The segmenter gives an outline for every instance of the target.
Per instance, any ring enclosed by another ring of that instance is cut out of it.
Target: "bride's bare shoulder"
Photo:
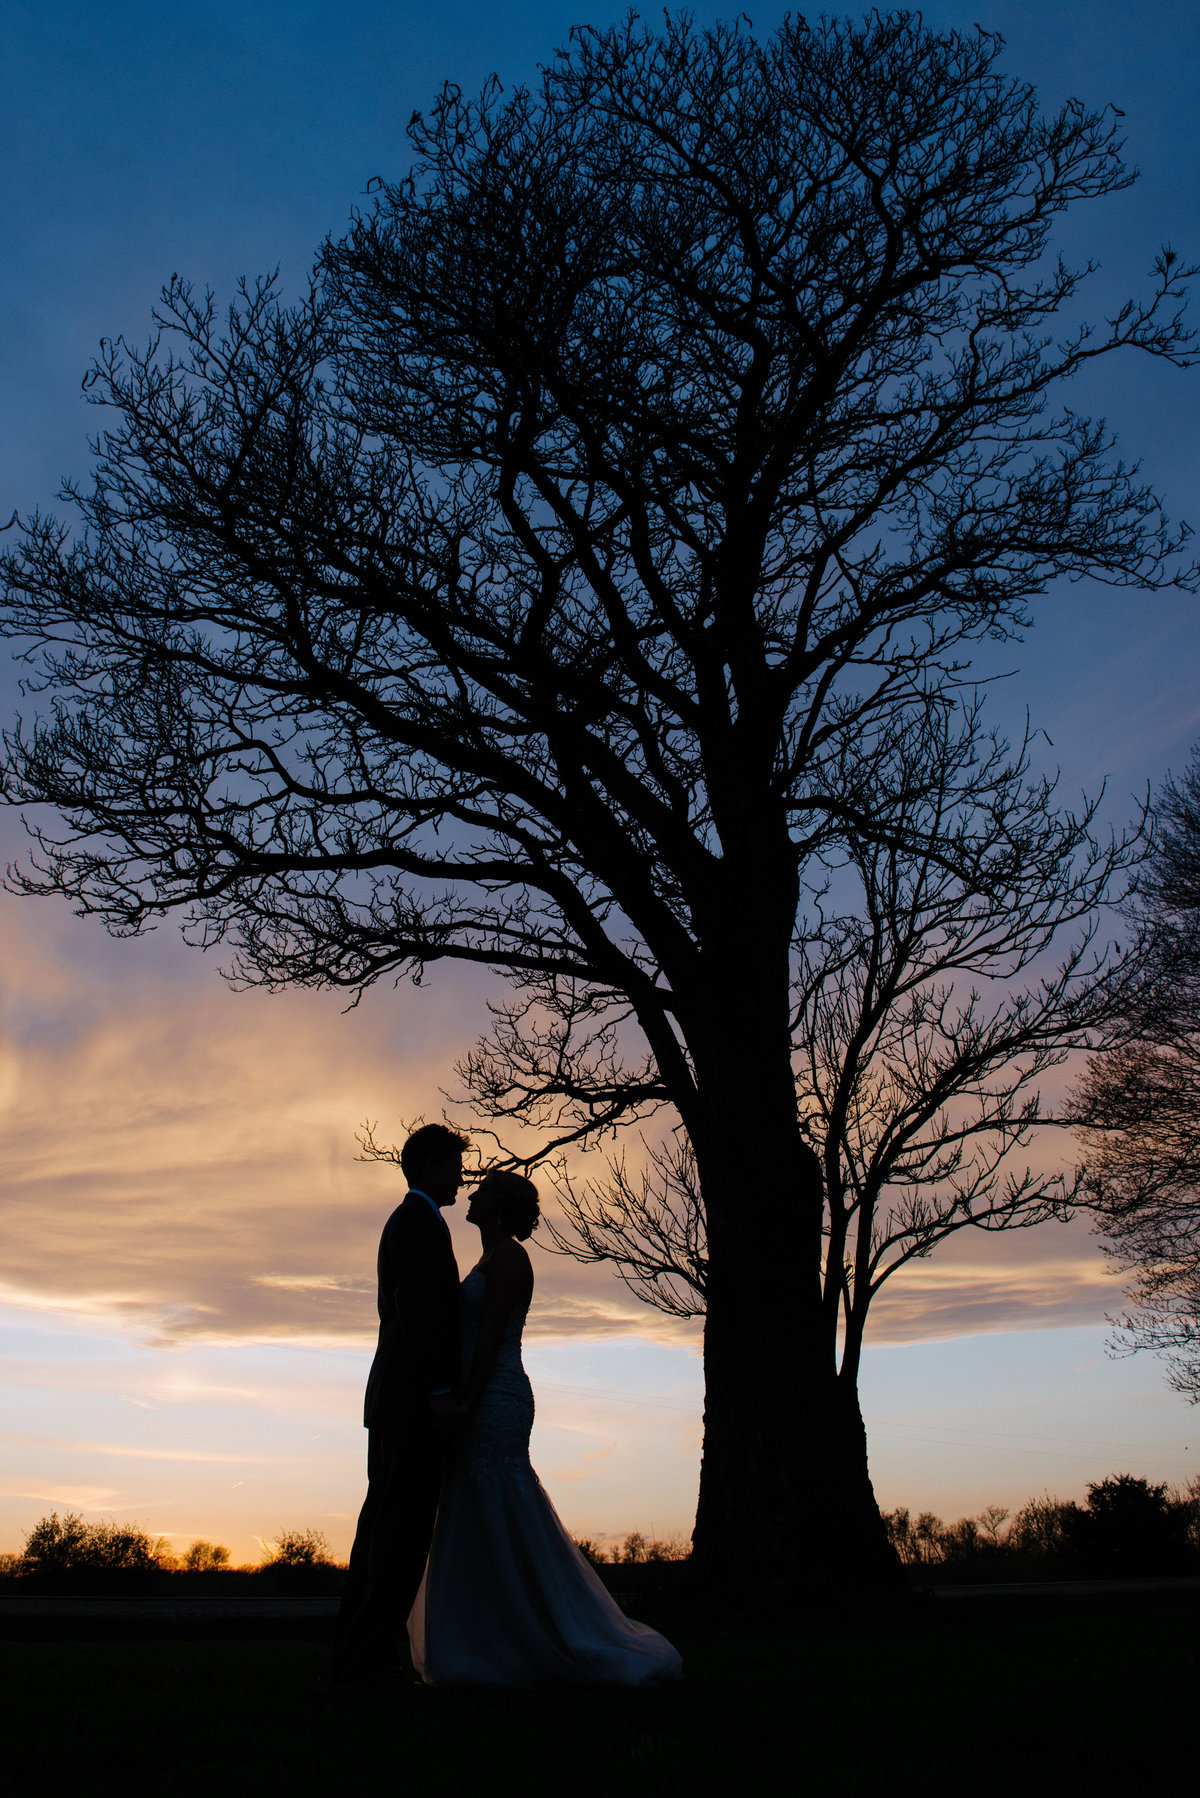
[[[491,1247],[476,1265],[485,1270],[493,1269],[509,1278],[521,1274],[527,1274],[531,1282],[533,1275],[531,1260],[523,1244],[511,1238],[505,1237]]]
[[[506,1279],[533,1289],[533,1271],[531,1259],[523,1244],[515,1239],[506,1237],[494,1246],[490,1254],[491,1261],[503,1269]]]

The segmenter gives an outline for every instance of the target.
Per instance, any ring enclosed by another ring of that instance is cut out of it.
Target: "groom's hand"
[[[465,1411],[452,1393],[440,1393],[431,1397],[430,1401],[432,1422],[435,1434],[446,1440],[451,1439],[461,1428],[466,1416]]]

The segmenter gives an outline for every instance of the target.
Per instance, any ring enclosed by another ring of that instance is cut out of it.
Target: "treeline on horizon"
[[[995,1505],[949,1524],[928,1511],[914,1516],[904,1507],[882,1514],[888,1537],[906,1568],[935,1571],[940,1579],[1011,1581],[1026,1579],[1112,1578],[1200,1573],[1200,1476],[1177,1488],[1124,1473],[1088,1484],[1086,1502],[1063,1501],[1046,1494],[1030,1499],[1014,1513]]]
[[[265,1543],[261,1563],[232,1566],[229,1548],[200,1538],[179,1554],[164,1536],[153,1537],[138,1524],[103,1519],[90,1523],[74,1513],[52,1513],[39,1519],[28,1533],[20,1554],[0,1554],[0,1581],[11,1589],[14,1583],[33,1584],[40,1588],[125,1589],[132,1583],[159,1582],[185,1577],[206,1586],[213,1577],[226,1580],[241,1575],[271,1581],[305,1576],[336,1591],[345,1567],[333,1561],[325,1533],[313,1528],[285,1530]]]
[[[949,1524],[927,1510],[914,1515],[905,1506],[882,1514],[888,1537],[903,1564],[913,1573],[948,1582],[1113,1578],[1200,1574],[1200,1476],[1177,1488],[1125,1473],[1089,1483],[1084,1503],[1044,1495],[1030,1499],[1014,1513],[996,1504]],[[198,1538],[181,1555],[137,1525],[105,1520],[90,1523],[69,1512],[61,1520],[56,1512],[40,1519],[30,1530],[21,1553],[0,1555],[0,1588],[55,1591],[177,1590],[181,1581],[199,1591],[228,1590],[229,1582],[251,1582],[255,1590],[337,1594],[346,1568],[332,1559],[325,1534],[315,1528],[285,1530],[265,1544],[261,1563],[233,1567],[227,1547]],[[683,1537],[661,1538],[635,1531],[609,1547],[587,1537],[576,1544],[600,1573],[625,1579],[634,1570],[686,1564],[690,1547]]]
[[[153,1537],[138,1524],[103,1519],[89,1523],[77,1514],[53,1512],[39,1520],[27,1534],[21,1553],[0,1554],[0,1588],[32,1584],[43,1590],[127,1590],[133,1581],[144,1587],[187,1579],[201,1590],[211,1590],[240,1576],[268,1589],[338,1591],[347,1566],[333,1559],[325,1533],[315,1528],[285,1530],[265,1543],[261,1562],[234,1566],[227,1546],[199,1538],[178,1554],[164,1536]],[[576,1544],[594,1567],[627,1567],[686,1562],[691,1546],[683,1536],[661,1538],[634,1531],[609,1548],[588,1537]]]

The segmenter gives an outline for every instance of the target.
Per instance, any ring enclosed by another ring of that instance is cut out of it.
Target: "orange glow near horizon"
[[[236,1563],[256,1563],[263,1542],[285,1528],[321,1528],[339,1559],[347,1552],[362,1485],[361,1393],[374,1337],[374,1258],[380,1226],[402,1190],[397,1169],[356,1161],[355,1131],[371,1116],[385,1141],[418,1115],[438,1115],[454,1061],[479,1024],[481,984],[450,974],[417,991],[374,991],[350,1014],[328,993],[231,993],[207,961],[164,932],[144,943],[114,943],[58,906],[4,899],[0,973],[7,1000],[0,1034],[5,1274],[0,1290],[8,1338],[0,1542],[12,1552],[37,1518],[53,1509],[136,1522],[180,1551],[196,1538],[226,1543]],[[534,1461],[570,1528],[603,1541],[690,1531],[701,1443],[700,1330],[642,1306],[610,1272],[541,1252],[527,1356],[539,1396]],[[1091,1330],[1094,1387],[1108,1378],[1097,1331],[1118,1295],[1084,1223],[985,1238],[966,1232],[886,1286],[877,1303],[868,1357],[935,1369],[967,1352],[1012,1361],[1022,1335],[1052,1343]],[[1022,1497],[985,1442],[932,1473],[888,1422],[916,1407],[936,1443],[923,1395],[883,1400],[872,1450],[882,1501],[956,1511]],[[1155,1368],[1137,1374],[1162,1477],[1179,1478],[1189,1459],[1170,1446],[1183,1423]],[[461,1268],[472,1266],[478,1243],[459,1209],[449,1219]],[[1089,1452],[1063,1473],[1101,1477],[1113,1468]],[[1040,1397],[1026,1370],[1025,1401],[1036,1409]],[[948,1429],[970,1431],[970,1409]]]

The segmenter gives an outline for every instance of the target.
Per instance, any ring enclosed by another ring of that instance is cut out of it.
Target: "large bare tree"
[[[203,941],[225,940],[242,979],[359,987],[452,958],[510,975],[518,995],[477,1064],[479,1090],[500,1107],[531,1066],[550,1141],[594,1134],[668,1105],[686,1133],[707,1212],[706,1433],[695,1550],[714,1577],[830,1577],[891,1566],[869,1479],[857,1401],[831,1356],[822,1279],[821,1191],[798,1111],[793,989],[806,875],[849,841],[900,853],[905,813],[839,778],[856,754],[887,768],[909,729],[924,737],[972,641],[1015,633],[1050,580],[1084,575],[1141,588],[1171,580],[1176,547],[1154,497],[1114,455],[1106,431],[1052,400],[1053,390],[1095,358],[1130,347],[1182,364],[1182,265],[1164,250],[1142,300],[1057,342],[1047,327],[1081,282],[1047,251],[1060,212],[1128,184],[1112,122],[1075,102],[1044,118],[1030,88],[997,72],[998,38],[929,33],[914,14],[788,23],[761,46],[738,27],[579,30],[532,90],[467,99],[453,86],[409,128],[417,163],[324,251],[310,295],[285,306],[269,284],[249,287],[227,316],[173,281],[148,350],[107,350],[92,392],[113,411],[80,535],[36,517],[8,562],[9,624],[55,695],[51,713],[10,737],[8,796],[57,808],[68,827],[42,833],[24,890],[62,893],[121,932],[178,909]],[[801,1565],[816,1540],[830,1545],[827,1568]]]

